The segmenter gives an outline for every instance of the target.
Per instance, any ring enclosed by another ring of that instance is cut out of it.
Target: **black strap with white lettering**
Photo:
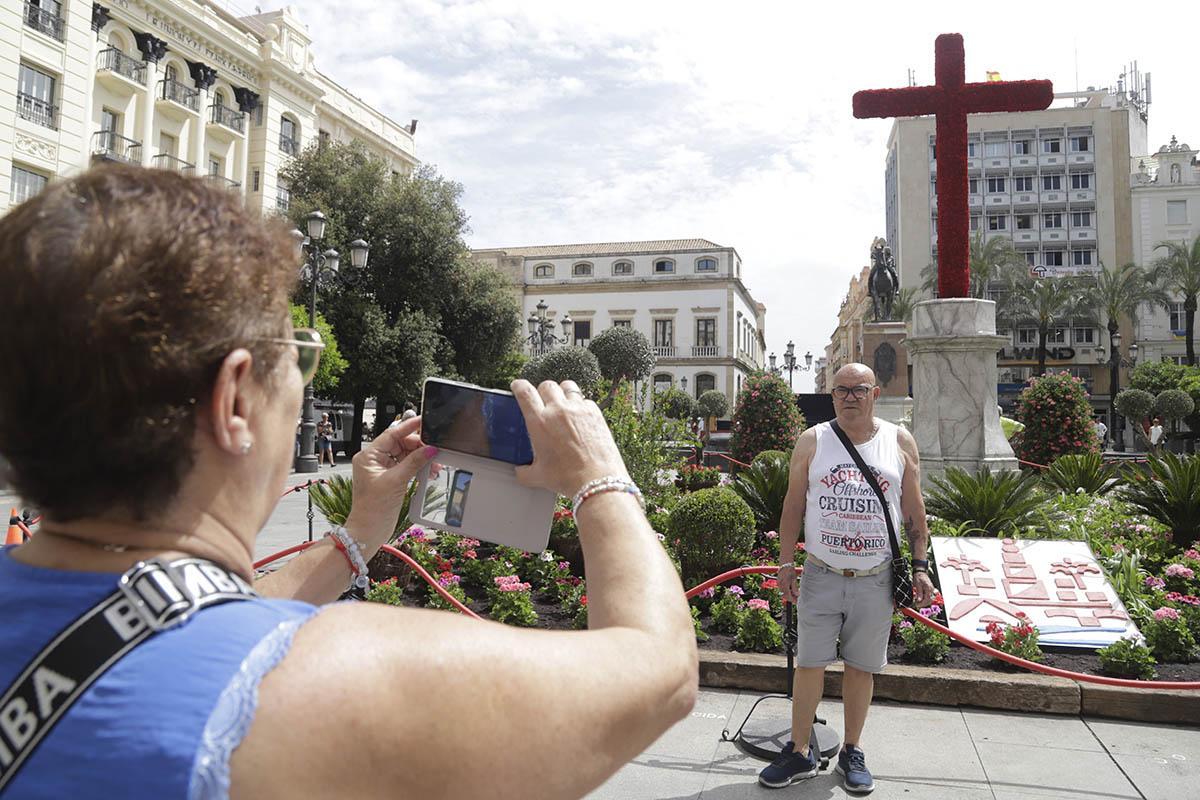
[[[221,603],[258,597],[244,579],[205,559],[185,558],[169,562],[155,558],[137,564],[119,578],[117,590],[63,629],[37,654],[0,698],[0,794],[44,738],[82,694],[112,666],[135,647],[158,632],[180,625],[200,610]]]

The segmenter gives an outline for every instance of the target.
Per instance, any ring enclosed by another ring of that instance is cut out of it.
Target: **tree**
[[[696,417],[698,411],[696,401],[687,393],[675,387],[671,387],[667,391],[658,393],[654,397],[655,407],[668,418],[687,421]]]
[[[324,316],[318,312],[315,323],[315,328],[320,334],[325,346],[321,353],[318,369],[313,380],[314,395],[329,396],[337,387],[341,376],[349,365],[339,350],[338,342],[331,326]],[[299,305],[293,304],[291,308],[291,318],[294,327],[301,328],[313,327],[310,323],[308,311]]]
[[[729,406],[728,401],[723,392],[713,389],[705,392],[698,398],[698,406],[701,413],[706,417],[715,417],[720,418],[725,416],[728,412]]]
[[[1037,377],[1019,396],[1017,410],[1018,418],[1025,426],[1015,447],[1018,457],[1031,463],[1048,465],[1062,455],[1098,453],[1100,444],[1093,424],[1092,409],[1082,381],[1064,372]]]
[[[521,372],[521,377],[536,386],[547,380],[558,382],[574,380],[586,396],[592,396],[601,378],[600,368],[597,359],[588,349],[580,347],[563,347],[554,349],[533,358],[526,363]]]
[[[450,346],[446,366],[451,365],[465,380],[482,385],[498,382],[507,375],[507,366],[512,366],[511,354],[519,349],[518,333],[521,325],[521,307],[508,281],[498,270],[463,260],[457,264],[447,279],[455,284],[455,290],[445,296],[438,312],[443,323],[440,331]]]
[[[1013,246],[1011,240],[1004,236],[995,236],[985,239],[983,232],[978,230],[971,240],[969,250],[969,296],[978,299],[986,299],[989,286],[993,281],[1001,280],[1010,269],[1026,270],[1026,262]],[[930,263],[922,271],[923,282],[921,288],[923,293],[929,296],[934,296],[937,285],[937,263]]]
[[[761,373],[747,377],[739,394],[733,417],[733,431],[730,444],[733,458],[748,464],[759,453],[765,450],[776,450],[791,452],[797,438],[804,429],[804,419],[786,382],[776,375]]]
[[[597,357],[603,377],[617,385],[623,381],[635,381],[643,379],[650,375],[656,362],[653,350],[645,335],[631,327],[614,326],[598,334],[590,343],[588,349]]]
[[[1166,255],[1155,262],[1151,272],[1153,281],[1168,294],[1183,297],[1185,317],[1185,340],[1187,360],[1190,366],[1196,366],[1195,333],[1195,320],[1197,308],[1197,299],[1200,294],[1200,235],[1189,244],[1185,242],[1160,242],[1155,249],[1165,249]]]
[[[1142,268],[1129,262],[1121,267],[1111,268],[1101,265],[1101,270],[1096,274],[1094,283],[1081,287],[1086,306],[1103,313],[1110,338],[1118,332],[1120,318],[1125,317],[1135,325],[1141,305],[1161,305],[1166,303],[1168,298],[1162,288],[1154,284]]]
[[[1088,314],[1089,310],[1078,283],[1070,277],[1057,277],[1035,278],[1024,271],[1011,270],[1008,274],[1007,309],[1006,316],[1013,321],[1032,321],[1038,329],[1038,376],[1045,374],[1046,344],[1050,328],[1063,323],[1073,317]]]

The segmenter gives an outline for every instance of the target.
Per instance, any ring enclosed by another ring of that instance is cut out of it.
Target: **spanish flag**
[[[1001,77],[999,71],[987,71],[986,73],[988,82],[1001,82]]]

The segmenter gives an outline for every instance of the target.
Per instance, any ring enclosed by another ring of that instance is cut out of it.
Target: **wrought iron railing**
[[[188,87],[177,81],[169,79],[165,79],[159,82],[161,98],[179,104],[193,111],[199,111],[199,91],[193,87]]]
[[[102,130],[95,133],[93,137],[93,155],[100,158],[134,164],[140,164],[142,159],[142,143],[119,134],[114,131]]]
[[[19,116],[25,119],[52,129],[57,128],[56,121],[57,107],[48,101],[23,93],[17,92],[17,109]]]
[[[98,55],[98,69],[113,72],[141,85],[145,85],[146,77],[146,66],[144,62],[129,56],[118,49],[111,47],[101,51]]]
[[[285,136],[281,134],[279,142],[279,147],[282,152],[291,156],[295,156],[299,154],[300,146],[299,141],[292,137]]]
[[[62,42],[64,41],[64,20],[60,15],[43,9],[33,3],[26,0],[24,17],[26,26],[31,28]]]
[[[178,172],[188,174],[192,174],[195,168],[194,165],[180,158],[165,153],[153,156],[151,160],[154,167]]]
[[[240,182],[225,177],[220,175],[210,174],[205,177],[211,181],[230,190],[235,190],[239,189],[241,185]]]
[[[240,133],[244,131],[245,114],[232,108],[226,106],[213,104],[210,108],[210,121],[236,131]]]

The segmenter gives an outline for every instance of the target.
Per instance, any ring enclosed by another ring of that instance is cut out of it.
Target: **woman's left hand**
[[[436,447],[422,445],[420,438],[421,418],[417,416],[403,421],[397,426],[385,431],[353,457],[353,505],[345,526],[358,541],[373,548],[385,543],[394,531],[410,483],[421,468],[438,452]]]

